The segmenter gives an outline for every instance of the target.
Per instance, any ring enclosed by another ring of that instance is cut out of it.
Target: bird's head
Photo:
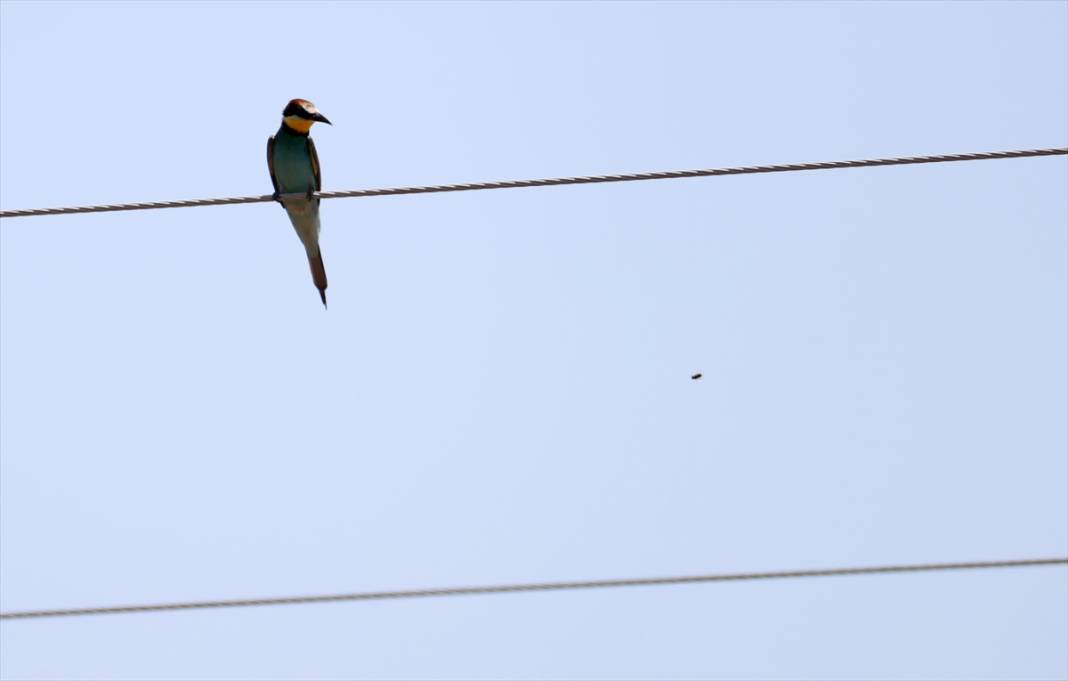
[[[295,131],[302,134],[308,134],[314,122],[321,122],[333,125],[330,121],[320,113],[312,102],[302,99],[292,99],[283,111],[283,121],[286,126]]]

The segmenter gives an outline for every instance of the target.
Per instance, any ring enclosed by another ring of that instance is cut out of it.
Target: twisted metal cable
[[[719,176],[831,169],[1020,158],[1044,156],[1068,155],[1068,148],[1048,148],[1044,149],[967,153],[858,160],[768,165],[624,174],[550,178],[371,189],[319,192],[313,194],[322,199],[347,198],[537,187]],[[271,195],[168,201],[0,211],[0,218],[193,207],[271,202],[275,198]],[[307,194],[285,194],[283,198],[302,198]]]
[[[691,584],[699,583],[861,575],[1062,565],[1068,565],[1068,557],[970,562],[912,564],[765,572],[714,574],[687,576],[535,583],[356,593],[267,598],[163,603],[153,604],[4,612],[0,614],[0,619],[50,618],[110,614],[123,614],[184,610],[303,604],[335,602],[403,599],[452,596],[589,589],[615,587]]]

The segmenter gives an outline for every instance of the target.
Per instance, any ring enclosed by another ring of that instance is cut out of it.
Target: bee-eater
[[[320,113],[312,102],[302,99],[292,99],[284,109],[282,123],[277,133],[268,140],[267,159],[274,190],[274,196],[284,207],[306,251],[314,283],[326,308],[327,279],[319,244],[320,221],[319,212],[319,199],[313,196],[313,192],[321,191],[321,172],[315,146],[308,133],[315,122],[332,123]],[[302,193],[305,197],[282,200],[280,195]]]

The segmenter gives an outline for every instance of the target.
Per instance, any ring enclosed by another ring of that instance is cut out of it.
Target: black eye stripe
[[[283,112],[283,117],[294,116],[308,120],[312,120],[312,114],[310,114],[301,106],[294,103],[290,103]]]

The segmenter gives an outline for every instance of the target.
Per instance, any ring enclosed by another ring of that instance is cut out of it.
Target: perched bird
[[[315,121],[332,125],[328,119],[320,113],[312,102],[302,99],[292,99],[284,109],[282,123],[277,133],[267,141],[267,158],[275,197],[285,209],[306,251],[314,283],[326,308],[327,279],[319,244],[320,221],[319,214],[319,199],[313,196],[313,192],[321,191],[321,175],[319,161],[314,143],[308,134]],[[282,199],[280,195],[302,193],[306,197]]]

